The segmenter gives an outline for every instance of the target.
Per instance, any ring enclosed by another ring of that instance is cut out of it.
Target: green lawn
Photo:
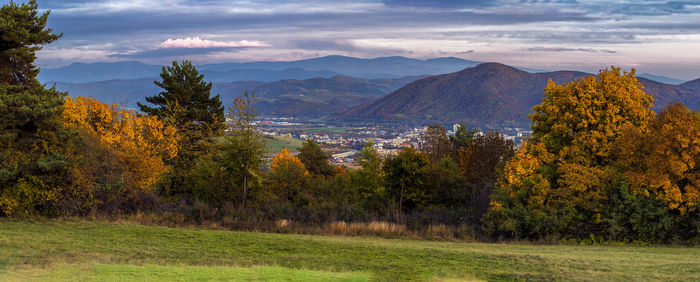
[[[276,137],[267,138],[265,139],[266,143],[266,151],[269,153],[276,153],[280,152],[282,148],[287,148],[290,152],[294,153],[298,153],[297,147],[298,148],[302,147],[304,140],[297,139],[285,137],[275,136]]]
[[[443,242],[359,237],[292,235],[157,227],[120,223],[90,222],[79,220],[54,220],[22,221],[2,219],[0,223],[0,280],[128,280],[270,280],[324,281],[407,280],[502,280],[523,279],[546,280],[700,280],[700,249],[679,247],[592,246],[572,246]]]

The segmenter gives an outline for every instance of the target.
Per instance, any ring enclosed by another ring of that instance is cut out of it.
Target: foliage
[[[138,190],[149,190],[153,188],[161,175],[169,170],[164,161],[174,158],[177,154],[178,148],[175,128],[166,124],[154,117],[138,115],[135,111],[124,110],[115,105],[108,105],[91,98],[79,97],[65,99],[63,116],[64,122],[67,126],[99,140],[102,146],[110,148],[113,152],[116,159],[117,167],[109,167],[112,169],[122,171],[121,177],[123,181],[129,182],[128,186]]]
[[[36,0],[31,0],[26,3],[19,4],[12,2],[5,5],[0,8],[0,85],[6,86],[11,85],[32,85],[37,86],[36,77],[39,71],[34,63],[36,59],[35,53],[40,50],[42,46],[50,43],[60,38],[62,34],[53,34],[51,28],[45,28],[50,11],[45,12],[39,16],[38,13]]]
[[[255,119],[257,115],[254,107],[255,101],[254,95],[250,95],[246,92],[243,96],[234,98],[233,105],[229,108],[228,117],[231,123],[222,149],[223,153],[222,159],[223,167],[227,170],[227,176],[242,180],[242,187],[241,206],[244,207],[247,196],[249,178],[259,175],[262,158],[265,152],[265,143],[262,133],[259,128],[255,123]]]
[[[52,89],[45,89],[36,78],[39,71],[34,64],[36,53],[42,46],[58,39],[61,35],[53,34],[51,29],[46,28],[48,12],[38,16],[36,1],[30,1],[21,5],[11,2],[0,7],[0,214],[8,215],[20,213],[33,213],[42,208],[45,212],[73,183],[73,171],[71,167],[70,151],[65,145],[72,135],[62,128],[60,119],[64,93]]]
[[[619,151],[619,162],[630,184],[630,189],[644,197],[652,197],[663,201],[669,209],[678,211],[682,214],[695,210],[700,202],[700,117],[678,102],[668,106],[654,119],[646,129],[640,128],[628,129],[616,146]]]
[[[500,186],[501,200],[492,203],[494,213],[506,214],[511,212],[503,209],[528,209],[525,213],[546,214],[553,223],[549,225],[553,230],[535,233],[541,234],[556,232],[581,235],[599,228],[601,213],[607,199],[613,177],[616,173],[613,154],[617,141],[623,131],[635,128],[644,129],[655,114],[650,109],[653,98],[646,94],[634,76],[634,71],[622,74],[619,68],[600,71],[597,77],[591,76],[569,83],[558,85],[550,81],[545,90],[545,97],[540,105],[535,106],[531,118],[533,122],[533,136],[512,161],[506,164]],[[509,221],[506,216],[500,220]]]
[[[200,164],[212,161],[220,141],[215,139],[221,136],[225,128],[224,108],[218,95],[211,97],[211,82],[205,82],[203,77],[189,61],[178,62],[174,61],[171,66],[163,67],[160,75],[162,81],[154,81],[154,83],[164,90],[154,96],[146,97],[147,102],[156,106],[154,107],[138,103],[140,110],[165,122],[175,127],[177,131],[179,143],[178,155],[169,162],[173,166],[167,177],[161,184],[161,194],[178,197],[185,196],[192,191],[186,184],[201,181],[196,179],[187,179],[199,174],[194,171]]]
[[[180,63],[173,61],[171,66],[162,68],[161,77],[162,81],[153,81],[156,85],[164,90],[154,96],[146,97],[146,101],[156,106],[155,108],[144,104],[138,103],[140,110],[150,115],[158,116],[161,119],[171,114],[169,105],[173,103],[177,103],[184,108],[184,113],[176,122],[178,130],[181,130],[191,123],[195,124],[199,130],[211,132],[211,135],[216,136],[221,134],[225,128],[224,111],[219,95],[210,98],[212,83],[204,81],[204,76],[199,73],[190,61],[184,61]]]
[[[298,157],[312,175],[327,176],[332,176],[335,172],[335,167],[328,163],[329,155],[321,150],[317,143],[312,140],[313,139],[308,139],[303,143],[301,148],[296,148],[300,152],[297,157]]]
[[[505,140],[497,131],[489,131],[484,135],[476,136],[463,148],[459,150],[459,168],[466,181],[472,188],[472,193],[468,204],[474,211],[474,216],[479,217],[487,211],[490,203],[489,198],[495,186],[499,173],[503,170],[504,166],[514,155],[514,143],[510,140]]]
[[[454,134],[449,136],[449,139],[453,146],[455,148],[458,150],[467,146],[471,141],[474,137],[477,131],[476,129],[468,130],[465,123],[460,123],[457,128]]]
[[[383,168],[385,176],[385,180],[387,191],[393,199],[398,200],[399,206],[399,211],[410,210],[425,206],[430,200],[430,193],[426,188],[428,187],[425,182],[425,175],[429,162],[428,157],[424,154],[412,148],[405,148],[395,156],[387,158],[384,162]]]
[[[436,165],[443,159],[452,155],[452,146],[444,128],[440,126],[436,125],[429,125],[426,131],[423,135],[423,152],[427,155],[429,159],[431,164]]]
[[[304,165],[299,158],[292,156],[286,148],[272,159],[268,180],[270,183],[268,186],[268,195],[271,199],[295,201],[302,205],[309,196],[304,189],[304,185],[307,181],[307,177],[309,174]]]

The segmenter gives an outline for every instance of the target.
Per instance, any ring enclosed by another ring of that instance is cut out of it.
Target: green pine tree
[[[155,84],[164,90],[154,96],[146,97],[147,102],[155,105],[155,108],[138,102],[141,111],[150,115],[158,116],[160,120],[172,116],[171,109],[173,104],[177,104],[185,110],[175,122],[179,131],[195,125],[199,131],[203,132],[204,137],[220,136],[225,128],[224,108],[218,94],[212,98],[210,94],[213,83],[204,81],[204,76],[198,72],[191,62],[185,60],[180,64],[174,60],[171,66],[162,68],[161,81],[154,81]]]
[[[65,94],[52,88],[46,89],[36,78],[39,71],[35,64],[36,52],[44,45],[61,38],[61,34],[55,34],[45,27],[49,12],[38,14],[36,1],[32,0],[27,3],[19,4],[12,2],[0,7],[0,214],[33,213],[46,206],[59,197],[62,190],[70,184],[69,158],[65,154],[65,146],[68,135],[61,125],[62,104]]]

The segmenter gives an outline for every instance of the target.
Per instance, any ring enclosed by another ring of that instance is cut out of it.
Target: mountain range
[[[366,59],[342,56],[328,56],[297,61],[269,62],[228,63],[196,65],[197,69],[210,81],[219,82],[244,81],[257,81],[268,82],[289,79],[303,80],[313,78],[329,78],[340,75],[369,79],[388,78],[395,78],[453,72],[479,64],[480,62],[451,57],[422,60],[397,56]],[[126,80],[146,78],[157,78],[161,71],[162,66],[131,61],[127,62],[99,63],[76,63],[63,67],[51,69],[42,69],[38,76],[39,81],[45,82],[84,83],[111,80]]]
[[[470,124],[487,125],[506,121],[512,124],[529,124],[528,116],[533,106],[541,102],[543,91],[549,78],[559,84],[577,79],[591,74],[573,71],[559,71],[543,73],[532,73],[497,63],[485,63],[457,72],[427,77],[413,82],[388,95],[371,102],[351,108],[336,115],[338,120],[363,121],[393,121],[450,123],[459,122],[466,122]],[[691,109],[700,110],[700,79],[677,86],[666,84],[643,78],[638,78],[639,82],[645,87],[645,91],[655,97],[655,110],[675,101],[682,102]]]
[[[246,92],[255,93],[258,101],[257,108],[259,114],[307,117],[317,117],[334,113],[360,104],[369,102],[390,93],[411,82],[425,76],[410,76],[399,78],[377,79],[367,79],[342,76],[336,76],[329,78],[315,78],[303,80],[287,79],[273,82],[251,81],[223,82],[213,82],[212,94],[220,94],[223,104],[230,104],[234,97]],[[136,102],[144,102],[146,96],[151,96],[161,91],[153,82],[156,78],[145,78],[128,80],[113,80],[83,83],[73,83],[55,82],[56,88],[61,91],[66,91],[72,96],[90,96],[103,102],[114,103],[130,108],[136,108]]]
[[[255,93],[258,99],[258,112],[263,115],[310,117],[327,116],[336,121],[393,121],[422,123],[431,122],[447,123],[464,122],[475,124],[491,124],[497,122],[524,124],[529,122],[527,116],[534,105],[540,103],[548,78],[562,84],[590,74],[576,71],[560,71],[548,72],[508,66],[497,63],[482,63],[454,58],[441,58],[422,60],[399,57],[389,57],[366,59],[338,56],[329,56],[318,58],[288,62],[223,63],[197,66],[208,81],[213,81],[213,94],[220,94],[224,104],[229,104],[233,97],[247,91]],[[157,93],[161,90],[153,84],[162,67],[135,62],[114,63],[74,64],[63,68],[42,70],[39,78],[74,96],[91,96],[105,102],[117,103],[133,109],[137,102]],[[700,79],[681,83],[674,79],[642,73],[638,78],[648,93],[654,95],[657,109],[674,101],[680,101],[693,109],[700,109]],[[654,79],[676,84],[662,83]]]

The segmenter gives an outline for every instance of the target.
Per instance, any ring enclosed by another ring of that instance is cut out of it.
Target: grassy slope
[[[28,222],[0,220],[0,281],[31,278],[57,280],[65,277],[69,280],[79,278],[106,280],[167,280],[178,279],[191,280],[236,278],[245,280],[271,278],[306,280],[341,279],[345,280],[431,278],[482,279],[569,279],[602,280],[700,280],[700,248],[668,247],[566,246],[438,242],[357,237],[338,237],[272,234],[155,227],[122,224],[76,221],[44,221]]]

